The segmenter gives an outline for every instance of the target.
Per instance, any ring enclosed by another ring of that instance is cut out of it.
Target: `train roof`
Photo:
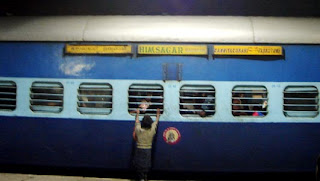
[[[26,17],[0,17],[0,41],[78,41],[89,42],[93,41],[104,42],[177,42],[200,43],[263,43],[304,44],[320,44],[320,18],[316,18],[308,17],[304,18],[286,17],[253,17],[221,16],[46,16],[42,17],[34,16]]]

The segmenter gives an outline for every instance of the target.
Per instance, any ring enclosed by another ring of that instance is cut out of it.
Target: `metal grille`
[[[129,87],[129,94],[128,101],[129,113],[131,113],[137,109],[138,107],[140,110],[140,114],[143,114],[156,115],[157,108],[159,108],[162,115],[163,111],[163,88],[161,85],[155,84],[134,84]]]
[[[78,111],[82,114],[91,114],[106,115],[111,113],[112,109],[112,87],[110,84],[104,83],[83,83],[79,86],[78,93]]]
[[[15,83],[11,81],[0,81],[0,111],[11,111],[15,110],[16,106],[16,94],[17,88]]]
[[[189,117],[199,116],[203,117],[210,116],[214,115],[215,111],[215,89],[213,86],[209,85],[185,85],[181,87],[180,92],[180,113],[182,116]]]
[[[31,91],[30,98],[30,109],[35,112],[40,112],[57,113],[61,112],[63,108],[63,93],[64,89],[62,84],[58,82],[34,82],[30,90]]]
[[[319,111],[319,93],[317,88],[313,86],[290,86],[286,87],[283,93],[284,93],[284,100],[283,111],[285,116],[290,117],[314,117],[318,115]]]
[[[268,105],[268,93],[266,87],[262,86],[237,86],[233,88],[232,93],[232,112],[233,116],[266,116],[268,113],[268,109],[267,111]]]

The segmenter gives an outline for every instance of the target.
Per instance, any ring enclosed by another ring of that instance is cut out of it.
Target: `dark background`
[[[307,16],[320,16],[320,0],[23,0],[0,0],[0,16],[16,16],[59,15],[223,15],[246,16],[296,16],[300,17]]]
[[[70,15],[194,15],[249,16],[274,16],[297,17],[302,17],[309,16],[320,17],[320,0],[0,0],[0,16],[23,16]],[[210,176],[211,175],[189,173],[179,174],[183,177],[175,177],[175,174],[157,173],[151,172],[151,178],[170,179],[190,179],[219,180],[239,180],[243,179],[248,180],[314,180],[314,173],[281,174],[277,173],[271,174],[259,174],[259,173],[244,175],[227,175],[223,174]],[[105,170],[91,169],[52,168],[48,167],[16,166],[0,165],[1,172],[15,172],[22,173],[45,174],[72,175],[124,178],[131,178],[134,173],[124,173],[121,171],[106,172]]]

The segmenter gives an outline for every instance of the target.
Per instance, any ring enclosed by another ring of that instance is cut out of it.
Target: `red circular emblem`
[[[181,135],[178,129],[177,129],[173,127],[170,127],[166,129],[163,133],[163,137],[164,141],[168,144],[176,144],[180,141],[181,137]]]

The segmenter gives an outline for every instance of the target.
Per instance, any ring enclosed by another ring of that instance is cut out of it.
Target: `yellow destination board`
[[[216,55],[268,55],[279,56],[283,55],[283,50],[281,46],[251,46],[233,45],[214,45],[213,48],[213,54]]]
[[[205,45],[138,45],[138,54],[151,55],[207,55],[208,53],[207,46]]]
[[[130,54],[132,53],[132,49],[131,45],[71,45],[67,44],[65,48],[65,52],[71,54]]]

